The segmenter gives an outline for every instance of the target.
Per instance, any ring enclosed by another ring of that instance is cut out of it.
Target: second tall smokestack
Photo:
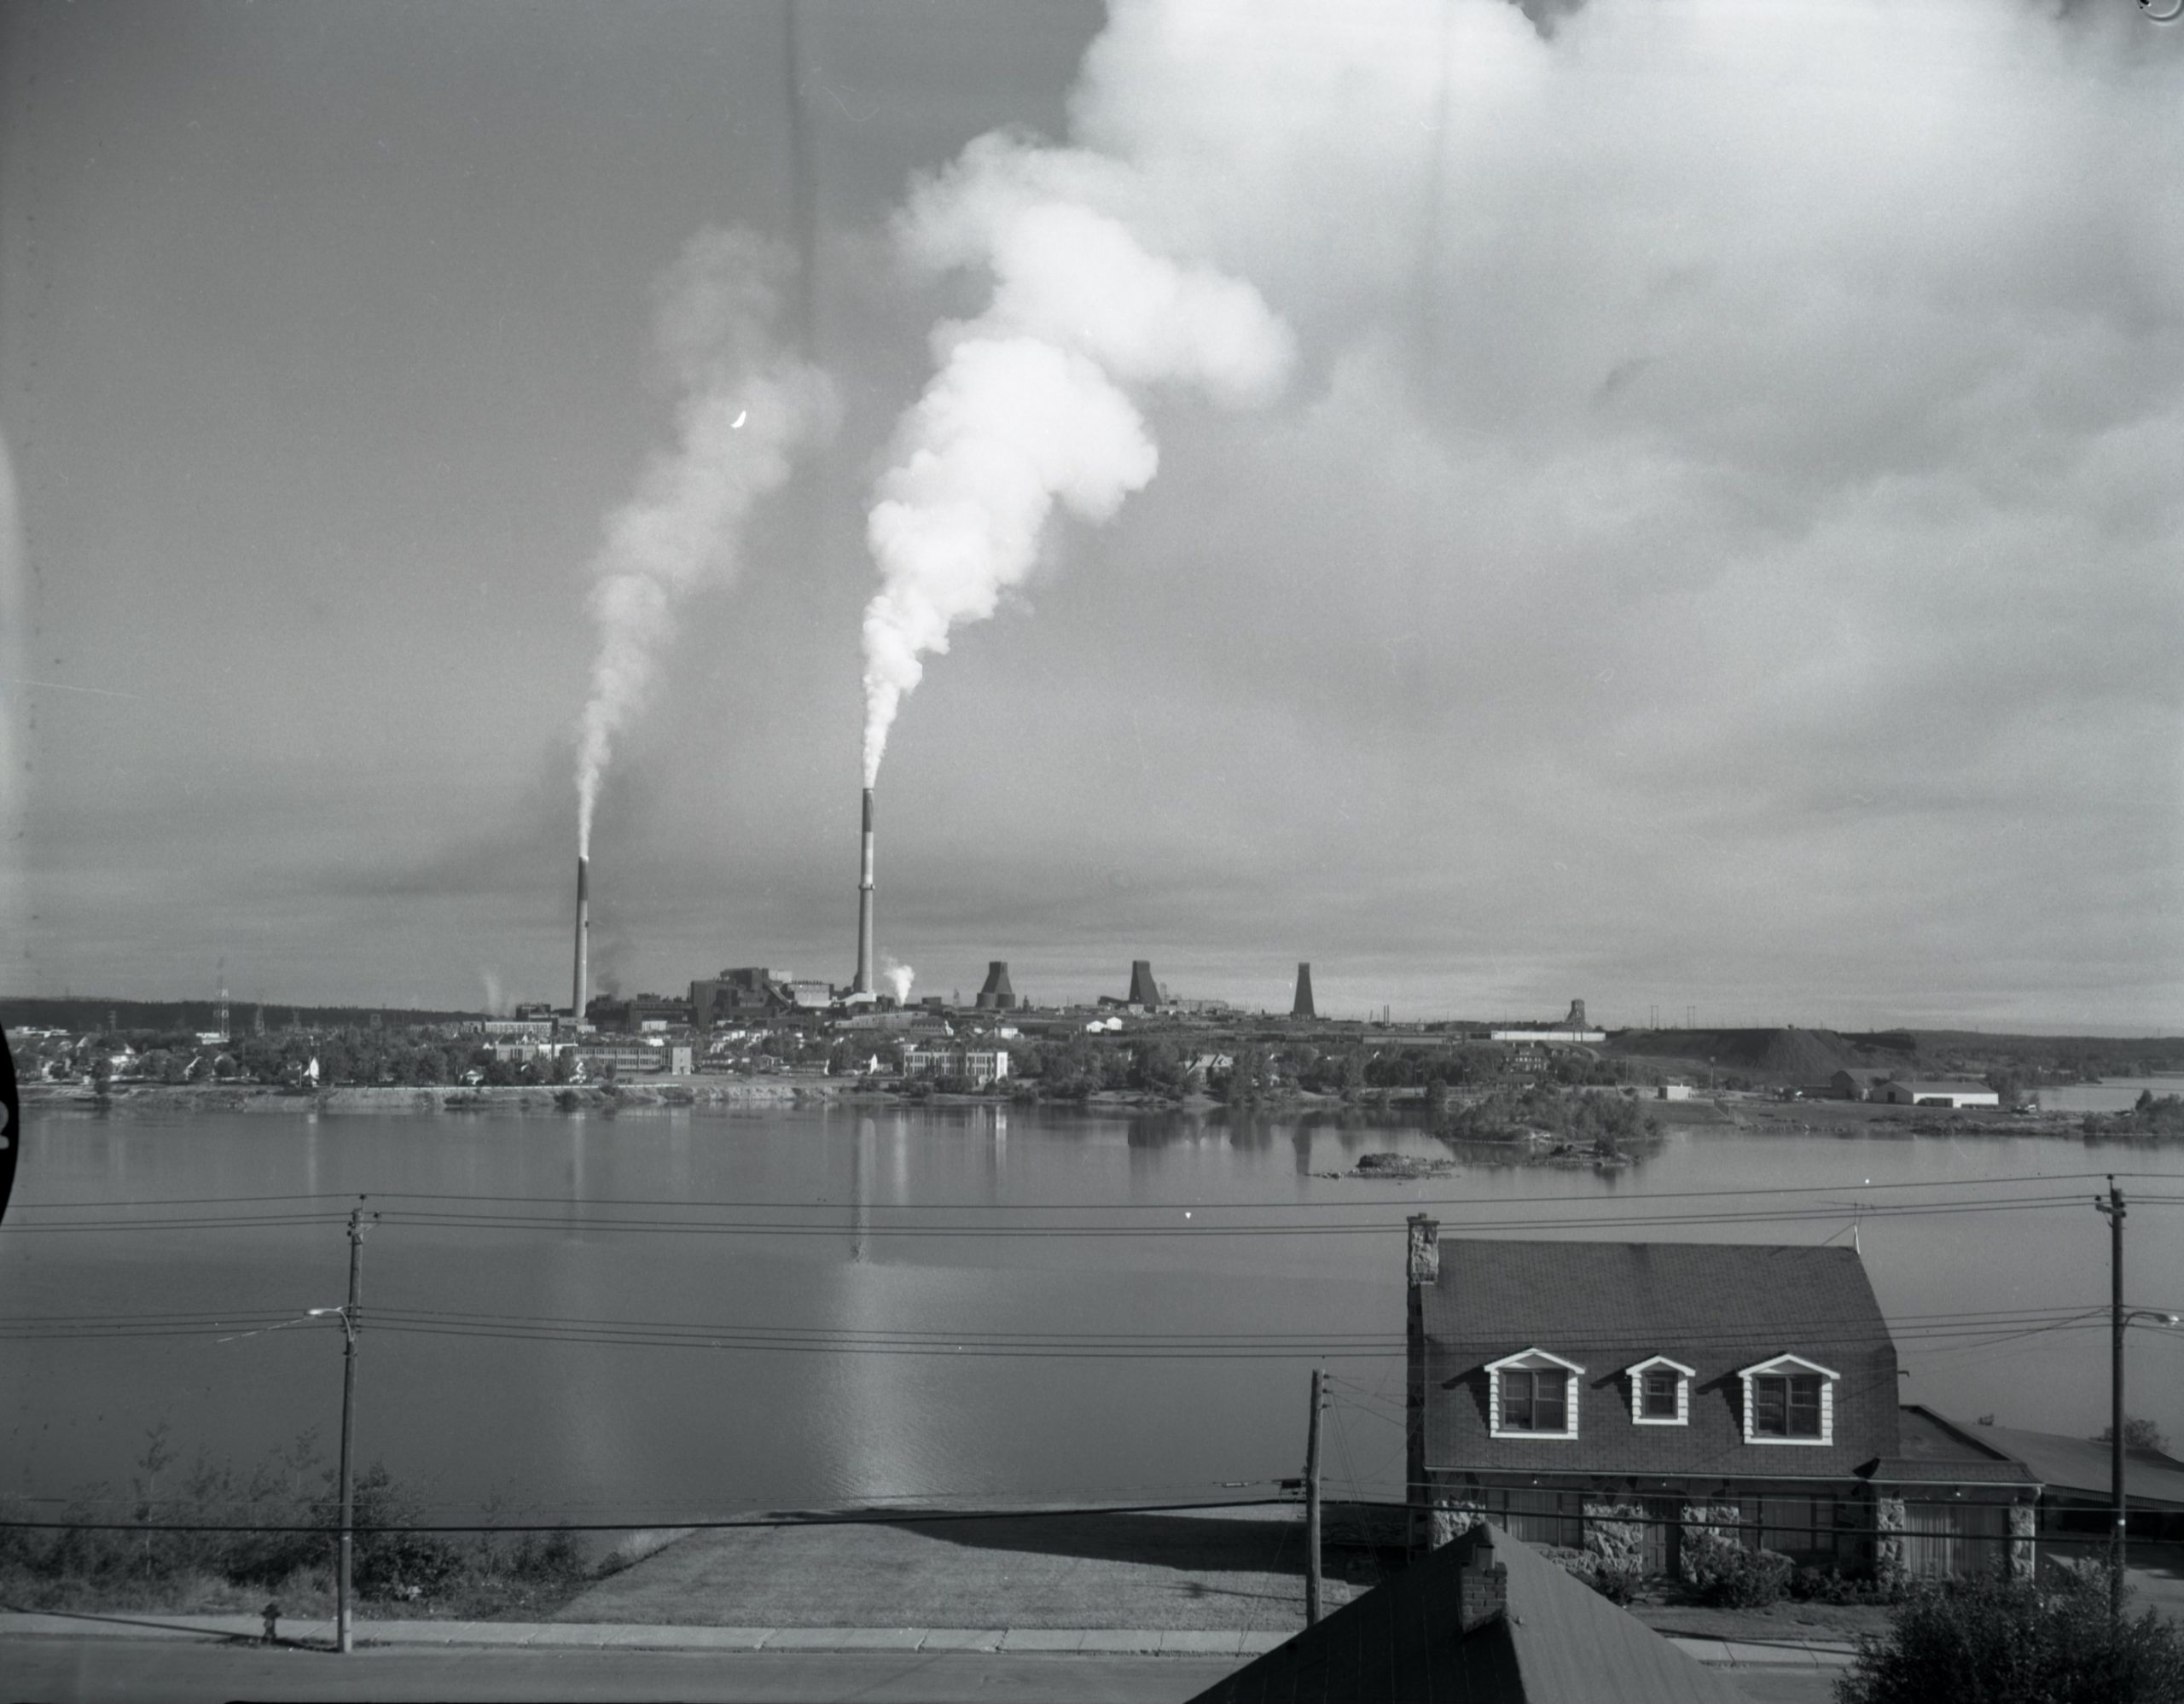
[[[866,786],[862,796],[862,840],[857,962],[851,992],[870,995],[875,988],[874,949],[874,790]]]
[[[577,869],[577,898],[572,1017],[573,1022],[582,1023],[587,997],[589,911],[588,881],[588,858],[579,856]]]

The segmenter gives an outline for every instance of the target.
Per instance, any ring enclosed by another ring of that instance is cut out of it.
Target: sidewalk
[[[1246,1658],[1272,1649],[1290,1636],[1289,1631],[1022,1628],[749,1628],[619,1623],[544,1623],[369,1620],[353,1624],[358,1647],[424,1649],[466,1647],[547,1650],[601,1649],[736,1653],[846,1652],[1136,1655]],[[252,1615],[100,1616],[0,1611],[0,1638],[87,1637],[136,1640],[199,1638],[262,1646],[262,1620]],[[1731,1668],[1833,1669],[1850,1663],[1850,1647],[1821,1643],[1778,1643],[1676,1636],[1670,1641],[1703,1663]],[[282,1645],[329,1649],[334,1636],[331,1620],[284,1619],[278,1625]]]

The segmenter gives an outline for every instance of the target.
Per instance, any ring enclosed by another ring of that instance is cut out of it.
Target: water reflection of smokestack
[[[876,1122],[868,1116],[859,1118],[857,1139],[852,1148],[851,1259],[853,1264],[863,1264],[869,1229],[869,1207],[867,1195],[868,1157],[876,1149]]]
[[[585,1154],[585,1127],[583,1114],[579,1114],[569,1121],[572,1147],[567,1174],[567,1189],[571,1213],[564,1241],[584,1242],[581,1220],[577,1211],[586,1200]]]

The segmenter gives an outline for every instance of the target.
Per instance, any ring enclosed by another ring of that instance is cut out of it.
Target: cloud
[[[1670,932],[1702,973],[1789,1002],[1800,962],[1830,978],[1838,929],[1862,932],[1877,976],[1977,991],[1978,964],[2034,936],[2053,950],[2059,988],[2081,954],[2174,1014],[2184,831],[2184,677],[2166,663],[2184,639],[2184,497],[2163,459],[2184,437],[2184,140],[2169,118],[2184,91],[2181,44],[2123,9],[2069,11],[1962,0],[1776,7],[1595,0],[1547,35],[1490,0],[1240,6],[1124,3],[1090,53],[1073,103],[1076,141],[1130,168],[1141,228],[1254,283],[1300,337],[1304,393],[1270,421],[1194,418],[1129,521],[1119,599],[1159,579],[1159,619],[1136,622],[1103,686],[1118,699],[1188,670],[1263,719],[1206,762],[1217,794],[1302,768],[1344,802],[1344,832],[1401,848],[1362,854],[1360,877],[1462,843],[1476,858],[1432,873],[1432,909],[1475,930],[1513,906],[1542,949],[1581,943],[1604,980],[1642,985]],[[1281,802],[1261,818],[1297,847],[1331,829]],[[1549,881],[1555,864],[1587,872],[1577,894]]]

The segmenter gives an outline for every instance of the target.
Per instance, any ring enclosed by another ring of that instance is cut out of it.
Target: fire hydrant
[[[277,1643],[276,1625],[281,1607],[277,1602],[269,1602],[263,1608],[264,1639],[266,1643]]]

